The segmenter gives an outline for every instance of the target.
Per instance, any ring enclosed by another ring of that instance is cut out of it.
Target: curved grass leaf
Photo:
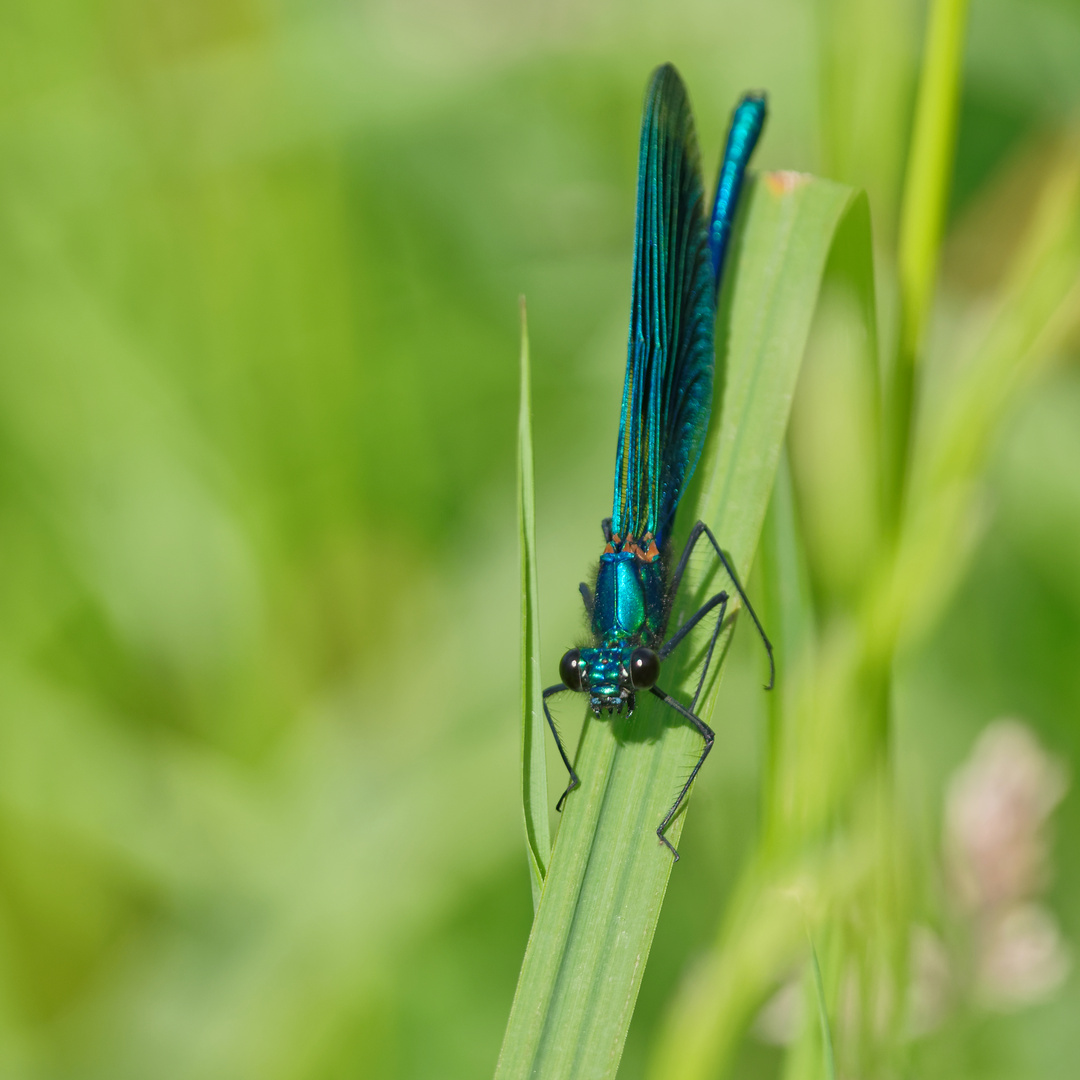
[[[533,467],[529,349],[525,298],[521,297],[520,399],[518,457],[518,508],[520,553],[522,640],[522,731],[521,746],[523,810],[534,910],[538,907],[551,849],[547,801],[547,783],[539,644],[539,605],[535,539],[534,474]]]
[[[497,1079],[611,1077],[616,1072],[673,862],[654,834],[700,748],[700,737],[650,696],[631,717],[602,720],[587,716],[575,764],[583,785],[568,800],[524,960],[496,1074]],[[684,535],[698,517],[709,523],[745,581],[748,575],[783,445],[790,406],[826,263],[840,227],[851,220],[869,258],[869,217],[865,199],[844,186],[789,172],[764,175],[750,190],[718,326],[718,364],[713,421],[697,474],[681,510],[679,528]],[[689,698],[699,656],[665,664],[664,689]],[[672,618],[674,626],[710,591],[725,587],[712,570],[686,587]],[[699,708],[708,723],[718,688],[722,659],[714,665]],[[684,816],[680,814],[669,827],[668,837],[677,844]]]

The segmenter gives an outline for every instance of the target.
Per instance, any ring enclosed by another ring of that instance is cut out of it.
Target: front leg
[[[570,689],[561,683],[547,688],[543,691],[542,698],[543,707],[548,724],[555,740],[561,757],[570,777],[568,785],[556,805],[556,811],[561,812],[562,807],[569,793],[579,785],[580,781],[568,757],[548,707],[547,700],[550,696]]]

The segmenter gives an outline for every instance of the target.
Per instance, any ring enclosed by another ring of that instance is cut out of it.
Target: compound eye
[[[584,680],[585,674],[585,669],[578,649],[571,649],[564,654],[560,661],[559,672],[562,682],[571,690],[581,692],[585,690]]]
[[[647,648],[637,648],[631,654],[629,667],[632,685],[636,689],[647,689],[653,686],[658,680],[660,671],[660,660],[655,652]]]

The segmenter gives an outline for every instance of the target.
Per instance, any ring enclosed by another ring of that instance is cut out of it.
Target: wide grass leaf
[[[496,1074],[497,1079],[611,1077],[615,1075],[673,862],[654,832],[701,748],[700,736],[651,696],[628,718],[586,719],[575,765],[583,785],[568,799],[525,956]],[[745,581],[749,572],[782,448],[791,402],[827,259],[843,222],[855,218],[868,247],[869,230],[866,200],[847,187],[798,174],[776,173],[762,176],[747,193],[746,209],[730,266],[717,332],[718,364],[712,426],[697,474],[680,513],[679,531],[684,535],[698,517],[710,524]],[[688,700],[698,655],[665,664],[663,686]],[[716,579],[714,567],[706,577],[691,581],[672,617],[675,626],[707,591],[731,586]],[[715,665],[699,709],[707,722],[715,702],[722,662]],[[668,837],[677,845],[684,815],[680,814],[669,827]]]

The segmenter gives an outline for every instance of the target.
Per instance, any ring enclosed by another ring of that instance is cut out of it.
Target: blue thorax
[[[650,556],[631,541],[620,550],[613,550],[615,542],[601,555],[594,593],[591,625],[596,647],[580,650],[592,710],[598,715],[602,709],[633,708],[634,698],[628,675],[631,653],[640,646],[655,647],[662,637],[665,620],[665,585],[661,560],[657,553]]]
[[[602,647],[633,646],[653,643],[663,633],[664,603],[664,582],[659,558],[645,559],[635,550],[606,550],[601,556],[596,580],[592,618],[592,630],[597,643]]]

